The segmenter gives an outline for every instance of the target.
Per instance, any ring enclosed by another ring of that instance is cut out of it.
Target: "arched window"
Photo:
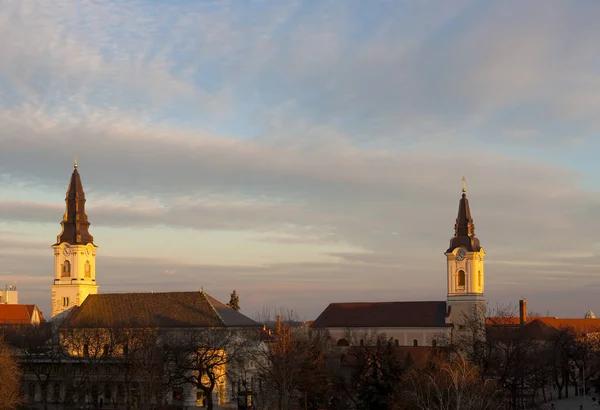
[[[86,261],[84,267],[84,271],[86,279],[91,277],[91,265],[89,261]]]
[[[399,340],[397,339],[394,340],[394,345],[397,346],[399,346]]]
[[[457,276],[457,286],[462,287],[464,287],[466,282],[465,276],[465,272],[463,270],[459,270]]]
[[[437,340],[433,339],[431,343],[432,347],[437,347]]]
[[[64,307],[68,307],[69,305],[69,298],[67,297],[63,297],[63,305]]]
[[[349,344],[348,340],[341,338],[343,339],[338,340],[337,345],[338,346],[349,346]]]
[[[413,339],[413,346],[416,347],[418,346],[418,341],[417,339]]]
[[[69,277],[71,272],[71,266],[70,261],[66,260],[62,266],[62,277]]]
[[[481,287],[482,285],[482,274],[480,270],[478,272],[478,286]]]
[[[359,344],[361,346],[365,346],[365,342],[364,339],[360,339]]]

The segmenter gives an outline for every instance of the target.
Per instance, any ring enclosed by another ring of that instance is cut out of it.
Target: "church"
[[[70,355],[64,366],[78,358],[83,360],[92,370],[95,365],[91,360],[95,357],[110,357],[116,375],[99,374],[94,386],[86,386],[84,378],[78,377],[68,382],[59,378],[53,384],[52,400],[59,402],[69,400],[75,403],[111,403],[118,405],[137,402],[141,408],[160,398],[141,396],[141,387],[131,387],[131,381],[123,374],[127,360],[119,362],[116,358],[127,358],[130,344],[135,345],[131,335],[153,329],[159,329],[162,340],[181,340],[195,335],[199,342],[216,343],[232,334],[239,338],[253,339],[261,334],[263,326],[201,290],[194,292],[159,292],[103,294],[98,292],[99,287],[96,274],[96,252],[98,247],[89,231],[90,222],[85,211],[86,200],[77,163],[75,163],[66,195],[66,210],[61,223],[62,229],[52,247],[54,251],[54,277],[52,287],[52,318]],[[209,398],[218,405],[230,402],[234,387],[229,380],[238,374],[228,369],[225,360],[219,358],[228,356],[232,343],[203,347],[214,356],[212,360],[221,363],[214,368],[215,380],[214,389],[209,393],[201,387],[208,372],[194,376],[193,370],[185,371],[186,382],[171,386],[169,391],[160,392],[168,404],[183,406],[195,406],[204,402]],[[25,375],[28,382],[28,400],[33,403],[42,401],[43,390],[31,375]],[[73,348],[73,342],[84,340],[84,345]],[[119,331],[122,339],[119,343],[115,336]],[[95,335],[93,343],[89,341],[89,334]],[[196,384],[190,382],[195,376],[197,380]]]
[[[312,324],[313,329],[327,330],[336,344],[340,346],[373,344],[382,336],[397,346],[435,346],[444,340],[451,340],[453,335],[462,328],[461,322],[467,317],[477,312],[481,313],[481,320],[485,320],[483,314],[485,310],[484,287],[484,264],[485,252],[475,234],[475,229],[468,200],[466,194],[466,185],[463,177],[462,196],[459,201],[458,214],[455,224],[455,231],[448,248],[445,252],[447,268],[447,296],[445,301],[414,301],[331,303]]]

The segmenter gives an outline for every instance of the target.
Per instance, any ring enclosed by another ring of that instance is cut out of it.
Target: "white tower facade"
[[[466,189],[463,177],[463,192],[459,204],[459,210],[455,225],[455,235],[450,241],[450,246],[445,253],[447,260],[447,285],[448,289],[447,302],[450,309],[450,318],[453,323],[459,323],[477,313],[483,320],[485,312],[485,301],[484,297],[485,281],[484,259],[486,254],[474,232],[474,225],[470,210],[469,202],[466,196]]]
[[[96,282],[96,266],[95,262],[97,246],[93,242],[93,237],[88,233],[89,224],[85,210],[85,195],[76,164],[72,175],[66,197],[66,210],[62,223],[62,232],[57,236],[57,241],[52,247],[54,251],[54,281],[52,287],[52,317],[82,303],[89,294],[98,294],[98,286]]]

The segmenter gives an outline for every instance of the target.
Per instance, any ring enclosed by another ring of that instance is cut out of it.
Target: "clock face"
[[[463,248],[459,248],[456,254],[456,260],[460,261],[464,260],[467,254],[467,251]]]

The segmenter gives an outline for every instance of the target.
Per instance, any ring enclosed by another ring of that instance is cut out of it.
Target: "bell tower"
[[[475,235],[475,229],[466,192],[466,182],[463,176],[462,196],[459,202],[458,214],[455,225],[455,235],[451,238],[449,247],[445,253],[447,260],[447,284],[448,288],[447,301],[450,311],[450,318],[453,323],[461,322],[466,316],[475,313],[484,314],[485,305],[484,294],[484,265],[485,251],[480,245],[480,241]]]
[[[95,258],[97,247],[93,242],[93,238],[88,231],[89,224],[85,210],[85,196],[78,168],[77,160],[74,166],[66,196],[66,210],[61,223],[63,229],[57,237],[57,242],[52,245],[54,252],[54,281],[52,287],[52,317],[82,303],[89,294],[98,294],[98,286],[96,280]]]

